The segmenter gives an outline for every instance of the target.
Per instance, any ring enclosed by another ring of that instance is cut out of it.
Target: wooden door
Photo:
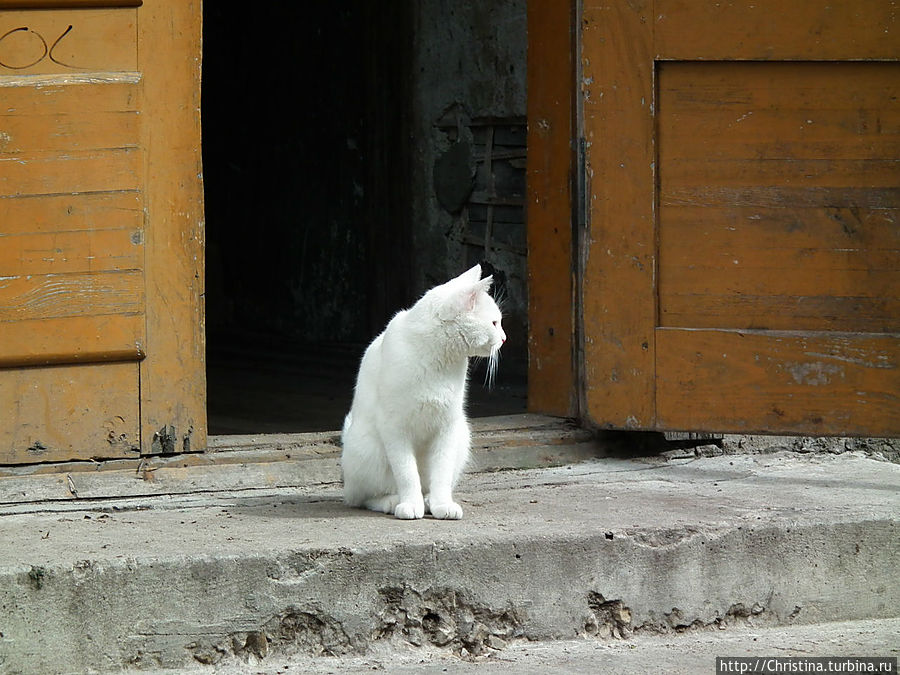
[[[85,2],[76,0],[2,2],[0,6],[0,464],[122,457],[199,448],[205,445],[205,388],[202,312],[202,203],[199,130],[200,5],[179,0]]]
[[[584,2],[579,25],[581,45],[580,110],[583,126],[588,224],[583,232],[583,391],[587,417],[600,426],[636,429],[900,436],[900,62],[900,22],[891,2],[878,0],[686,2],[682,0]]]

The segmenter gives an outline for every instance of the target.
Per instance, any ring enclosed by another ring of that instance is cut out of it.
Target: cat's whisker
[[[487,388],[493,388],[496,379],[496,375],[499,363],[500,354],[499,347],[498,349],[493,350],[490,356],[486,357],[487,361],[485,376],[485,381],[484,383]]]

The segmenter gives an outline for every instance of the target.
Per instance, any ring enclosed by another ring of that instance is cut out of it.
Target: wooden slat
[[[891,60],[882,62],[856,59],[844,62],[782,61],[778,62],[740,61],[718,59],[710,62],[694,59],[689,62],[660,62],[660,105],[675,106],[686,111],[722,116],[734,121],[733,129],[739,132],[743,125],[754,125],[753,116],[740,117],[747,113],[772,115],[775,120],[805,111],[805,115],[799,119],[804,134],[819,134],[822,126],[817,120],[820,115],[845,114],[854,110],[859,114],[882,113],[896,104],[900,86],[895,77],[899,66],[896,53]],[[852,120],[867,122],[860,128],[852,124],[854,132],[881,133],[877,120],[857,117]],[[838,80],[843,96],[834,96],[834,91],[829,89]],[[773,77],[773,73],[795,73],[795,78]],[[823,90],[831,91],[832,96],[823,100]],[[704,143],[704,138],[696,137],[697,143]],[[695,11],[703,12],[699,5]]]
[[[139,149],[125,148],[121,149],[76,152],[55,156],[32,154],[0,159],[0,197],[27,195],[109,191],[134,191],[142,187],[143,159]]]
[[[666,158],[661,160],[661,172],[660,189],[663,196],[671,189],[712,184],[724,188],[782,185],[800,185],[810,188],[891,188],[900,183],[900,159],[868,160],[848,160],[838,159],[804,160],[786,158],[770,160],[678,160]]]
[[[573,7],[570,1],[540,0],[528,3],[528,96],[527,217],[529,252],[529,353],[528,402],[529,410],[571,417],[576,412],[575,380],[573,361],[574,316],[571,308],[573,300],[573,168],[574,156],[571,141],[573,134]]]
[[[60,113],[124,112],[135,112],[140,110],[140,90],[141,74],[137,72],[92,72],[43,75],[24,75],[0,76],[0,123],[8,116],[27,116]]]
[[[853,252],[853,262],[841,265],[841,254],[816,256],[801,254],[796,256],[793,264],[784,256],[772,256],[771,264],[767,264],[764,252],[752,259],[744,252],[740,259],[718,256],[704,260],[698,258],[694,264],[668,264],[660,267],[660,294],[733,294],[847,297],[898,297],[900,285],[900,275],[896,267],[886,267],[891,259],[897,260],[897,251],[877,256],[869,252]],[[869,260],[883,267],[864,267]],[[851,269],[850,264],[861,267]]]
[[[729,204],[735,207],[765,207],[780,208],[784,207],[803,208],[817,207],[843,209],[872,209],[893,208],[900,203],[900,188],[842,188],[781,186],[749,187],[724,187],[713,185],[697,185],[670,189],[660,196],[660,206],[692,206],[709,205],[718,206]]]
[[[856,250],[868,250],[879,251],[900,249],[900,200],[892,208],[827,207],[823,204],[818,208],[806,206],[793,208],[743,205],[739,206],[706,204],[675,206],[668,204],[660,206],[660,220],[668,226],[659,235],[666,237],[665,248],[672,251],[686,250],[701,245],[708,246],[710,251],[721,251],[733,256],[736,251],[750,249],[767,250],[784,249],[788,237],[791,249]]]
[[[806,0],[786,3],[781,0],[765,0],[697,3],[690,0],[655,0],[652,7],[655,42],[654,54],[660,59],[687,60],[820,60],[893,59],[898,57],[898,33],[900,21],[893,3],[882,0]]]
[[[723,331],[659,328],[657,334],[658,413],[661,428],[729,432],[769,432],[823,435],[869,435],[890,437],[900,435],[900,335],[811,334]]]
[[[660,189],[663,195],[673,189],[712,184],[722,188],[748,187],[778,185],[801,185],[807,188],[893,188],[900,182],[900,159],[870,160],[845,160],[841,159],[801,160],[786,158],[770,160],[678,160],[666,158],[661,160],[661,172]]]
[[[136,147],[139,140],[138,123],[138,114],[133,112],[93,112],[89,113],[60,113],[30,116],[0,116],[0,157],[10,154],[22,155],[48,151],[56,153],[78,151]]]
[[[138,363],[111,363],[103,366],[81,365],[0,370],[0,457],[4,463],[27,463],[136,456],[139,445]]]
[[[137,232],[143,228],[143,214],[141,206],[141,193],[135,191],[66,194],[0,198],[0,234],[6,235],[40,233],[72,232],[88,230],[96,231],[114,229],[121,229]]]
[[[0,12],[0,57],[0,75],[19,75],[95,71],[137,71],[137,11],[133,9],[80,9],[39,12],[24,10],[12,10]]]
[[[144,286],[143,273],[139,271],[57,274],[0,278],[0,321],[24,321],[34,319],[140,313],[144,308]],[[77,340],[78,336],[73,334],[72,339]]]
[[[694,111],[679,105],[680,114],[662,117],[664,127],[661,131],[668,143],[667,153],[670,159],[694,159],[705,157],[712,160],[731,159],[816,159],[836,156],[848,159],[861,160],[900,156],[900,111],[888,108],[825,110],[788,110],[743,106],[737,110],[726,111],[712,107]],[[728,145],[715,142],[724,135],[729,138]]]
[[[595,424],[625,428],[651,428],[655,427],[654,357],[656,239],[654,205],[655,161],[653,100],[655,90],[652,35],[653,7],[643,3],[584,3],[581,20],[583,125],[585,135],[589,230],[585,235],[586,259],[582,283],[584,326],[584,385],[588,419]]]
[[[776,295],[718,294],[714,293],[694,294],[680,294],[666,293],[660,297],[660,326],[670,327],[721,328],[773,330],[831,331],[870,333],[900,332],[900,297],[855,297]]]
[[[114,361],[135,361],[145,357],[143,352],[145,320],[141,314],[118,314],[99,316],[84,316],[4,322],[0,320],[0,368],[69,363],[98,363]]]
[[[141,5],[144,0],[0,0],[0,8],[5,9],[49,9],[75,7],[82,8],[111,7],[137,7]]]
[[[83,230],[71,232],[28,234],[0,236],[0,277],[11,276],[53,274],[77,272],[104,272],[142,269],[143,263],[142,233],[138,230]]]

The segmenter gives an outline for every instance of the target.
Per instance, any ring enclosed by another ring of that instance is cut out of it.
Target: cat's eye
[[[492,320],[492,324],[495,328],[498,324],[498,321],[494,320],[493,322]]]

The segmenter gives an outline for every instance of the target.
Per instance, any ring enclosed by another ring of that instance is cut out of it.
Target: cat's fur
[[[420,518],[428,511],[437,519],[461,519],[463,510],[453,499],[452,492],[469,458],[470,428],[464,412],[468,359],[473,356],[490,358],[489,371],[495,368],[499,349],[506,337],[501,326],[501,311],[488,293],[493,277],[481,278],[481,266],[476,266],[461,275],[428,291],[414,306],[395,315],[384,330],[367,348],[360,365],[352,406],[344,421],[342,462],[345,503],[409,519]]]

